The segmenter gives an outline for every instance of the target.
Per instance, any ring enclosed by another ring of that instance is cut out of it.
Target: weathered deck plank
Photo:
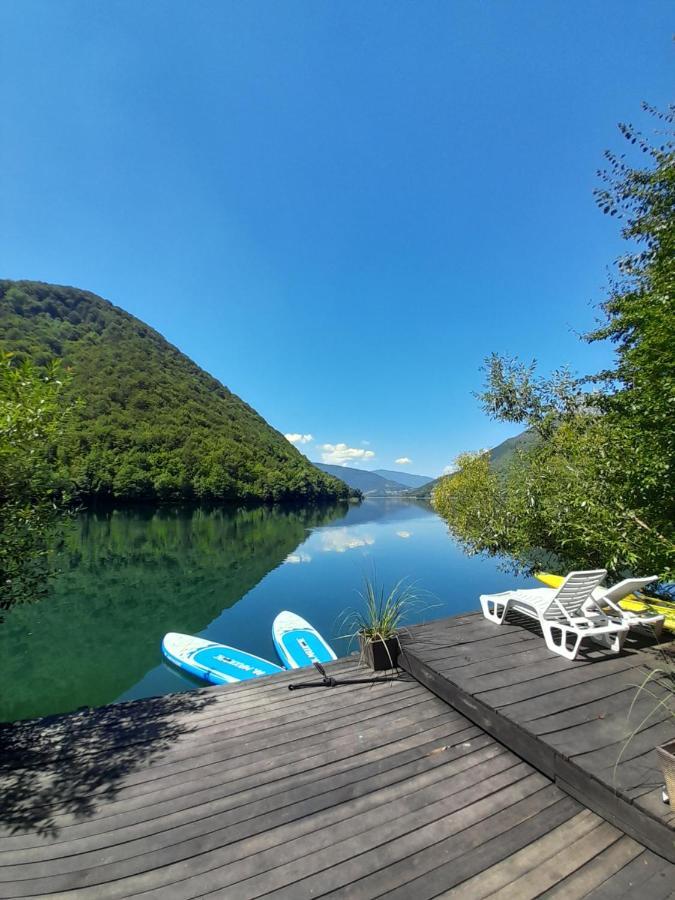
[[[573,663],[547,650],[536,628],[520,622],[497,626],[476,613],[412,629],[406,639],[402,665],[418,680],[616,826],[675,863],[675,814],[659,799],[662,780],[653,748],[673,737],[674,730],[667,708],[649,714],[656,704],[646,696],[639,698],[631,711],[636,685],[642,680],[649,664],[658,663],[660,654],[673,651],[673,644],[655,648],[631,636],[622,653],[617,655],[592,645]],[[640,727],[627,746],[625,742],[639,723]],[[514,639],[518,628],[523,640]]]
[[[232,898],[333,896],[346,898],[433,897],[452,889],[472,891],[487,871],[499,890],[532,890],[532,845],[548,848],[547,888],[567,883],[580,898],[598,888],[602,877],[629,885],[631,867],[643,859],[645,876],[661,887],[668,864],[590,812],[515,753],[408,676],[363,685],[289,693],[288,684],[308,677],[295,671],[247,685],[206,690],[1,728],[0,898],[39,897],[107,900],[135,897],[181,900],[207,896]],[[497,655],[473,617],[461,617],[463,648],[478,639],[494,663],[477,665],[470,677],[483,678],[503,669],[513,651],[535,666],[543,662],[540,648],[514,630]],[[570,862],[568,848],[581,838],[578,822],[587,822],[594,842]],[[341,660],[330,667],[333,674],[355,673],[355,660]]]

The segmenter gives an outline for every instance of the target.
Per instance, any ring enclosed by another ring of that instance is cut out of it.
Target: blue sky
[[[471,392],[480,386],[480,361],[493,350],[539,359],[544,372],[565,362],[583,373],[607,363],[610,349],[582,344],[576,335],[594,323],[593,304],[602,299],[609,266],[621,249],[616,223],[597,211],[591,195],[605,147],[623,149],[615,124],[626,120],[653,127],[638,110],[642,99],[662,107],[673,98],[672,4],[664,2],[477,2],[291,2],[115,2],[111,0],[0,0],[2,137],[0,141],[0,276],[70,284],[96,292],[145,320],[257,409],[281,432],[313,437],[299,447],[311,458],[350,462],[368,468],[397,468],[435,475],[462,450],[494,445],[515,430],[486,420]]]

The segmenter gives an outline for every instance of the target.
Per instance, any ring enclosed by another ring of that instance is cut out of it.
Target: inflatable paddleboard
[[[294,669],[309,666],[316,662],[325,663],[337,659],[336,654],[320,634],[305,620],[299,616],[289,611],[282,611],[275,618],[272,629],[275,646],[279,657],[286,667]]]
[[[245,651],[236,648],[180,633],[167,633],[162,640],[162,652],[169,661],[189,673],[213,684],[227,684],[278,673],[285,671],[275,664]]]

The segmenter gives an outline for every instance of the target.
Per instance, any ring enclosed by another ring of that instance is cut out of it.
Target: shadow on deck
[[[0,825],[6,834],[26,831],[57,837],[60,829],[59,821],[66,815],[84,819],[95,814],[101,805],[114,800],[122,780],[166,751],[178,740],[193,731],[192,716],[203,711],[214,702],[216,696],[203,690],[121,704],[14,724],[0,726]]]
[[[0,898],[59,896],[82,900],[225,898],[229,900],[309,900],[320,897],[348,900],[505,897],[524,900],[542,895],[603,900],[632,895],[639,884],[641,900],[665,899],[673,889],[675,867],[567,794],[560,786],[407,674],[375,682],[289,692],[288,685],[312,676],[306,671],[294,671],[244,684],[136,702],[2,729],[5,752],[0,786],[6,799],[0,806]],[[335,678],[365,675],[352,658],[326,667]]]

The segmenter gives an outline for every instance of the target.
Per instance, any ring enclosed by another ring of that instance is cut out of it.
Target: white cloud
[[[412,460],[409,458],[404,456],[396,459],[394,464],[401,465],[408,465],[412,463]]]
[[[333,444],[327,443],[319,446],[322,458],[322,462],[327,464],[346,465],[350,462],[363,461],[371,459],[376,455],[373,451],[360,448],[350,448],[347,444],[343,443]]]
[[[292,564],[296,564],[307,563],[311,562],[312,558],[310,554],[304,553],[299,553],[297,554],[291,554],[286,557],[285,563]]]
[[[370,534],[356,531],[347,527],[339,527],[330,529],[323,530],[321,534],[321,541],[323,552],[332,552],[343,553],[347,551],[359,548],[372,546],[376,541]]]
[[[395,532],[397,536],[404,539],[410,538],[412,535],[412,533],[408,531],[403,530],[401,531]]]
[[[287,440],[293,444],[306,444],[310,442],[314,439],[312,434],[288,433],[284,435]]]
[[[445,466],[442,472],[443,475],[447,475],[452,474],[457,471],[457,467],[458,468],[456,464],[450,464],[446,466]]]

